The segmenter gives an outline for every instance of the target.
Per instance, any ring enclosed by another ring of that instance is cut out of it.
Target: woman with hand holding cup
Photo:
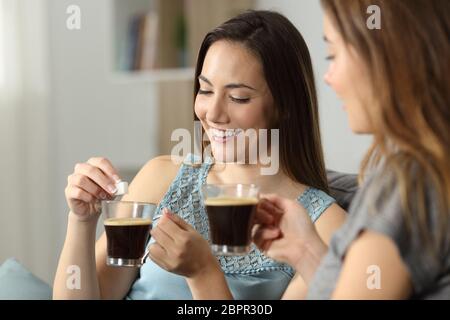
[[[267,196],[258,213],[266,220],[268,215],[281,217],[280,223],[268,224],[261,220],[255,235],[255,242],[269,257],[291,264],[309,285],[308,299],[450,299],[450,139],[450,92],[448,77],[450,66],[449,19],[450,5],[448,1],[431,0],[401,1],[360,1],[322,0],[325,11],[324,30],[330,53],[330,65],[325,79],[344,101],[351,128],[355,133],[371,133],[374,137],[374,143],[362,167],[363,184],[351,206],[348,220],[334,236],[328,248],[319,237],[304,208],[291,200],[274,195]],[[382,30],[371,30],[366,27],[366,8],[371,5],[379,5],[382,18]]]
[[[265,11],[249,11],[230,20],[206,35],[200,50],[196,70],[194,111],[210,141],[212,157],[189,156],[178,164],[169,156],[158,157],[148,162],[136,176],[123,200],[158,204],[153,220],[152,235],[148,248],[149,257],[140,268],[117,268],[106,265],[106,238],[104,234],[95,244],[95,231],[98,214],[93,203],[100,199],[113,197],[114,192],[109,186],[115,182],[116,171],[107,159],[94,159],[78,166],[69,180],[66,195],[70,208],[67,235],[54,283],[54,298],[175,299],[206,298],[277,299],[295,292],[307,292],[303,279],[295,274],[291,266],[271,260],[253,245],[238,256],[214,256],[210,250],[208,217],[202,201],[202,185],[257,185],[263,193],[278,192],[304,205],[322,240],[327,244],[333,232],[343,223],[346,214],[327,193],[328,189],[320,139],[317,99],[311,62],[306,44],[297,29],[282,15]],[[270,175],[261,175],[262,163],[238,162],[234,151],[235,141],[249,129],[257,131],[279,129],[279,170]],[[78,264],[83,276],[80,290],[70,290],[66,287],[67,267]],[[269,215],[267,223],[273,222]]]

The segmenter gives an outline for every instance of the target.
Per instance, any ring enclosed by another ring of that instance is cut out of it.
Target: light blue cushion
[[[0,267],[0,300],[47,300],[52,298],[52,290],[49,285],[36,277],[16,260],[12,258],[5,261]]]

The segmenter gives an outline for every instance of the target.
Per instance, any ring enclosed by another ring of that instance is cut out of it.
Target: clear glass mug
[[[209,220],[211,247],[214,254],[221,255],[244,255],[249,252],[251,241],[251,232],[253,219],[259,199],[259,186],[252,184],[207,184],[202,186],[202,195],[203,201]]]
[[[112,200],[110,201],[102,201],[102,213],[104,216],[104,224],[107,241],[107,266],[134,267],[141,267],[146,256],[145,250],[150,236],[150,231],[152,227],[152,221],[157,205],[150,203]]]

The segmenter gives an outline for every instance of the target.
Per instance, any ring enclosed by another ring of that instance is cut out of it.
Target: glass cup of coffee
[[[156,205],[150,203],[110,200],[112,201],[102,201],[102,212],[104,215],[104,224],[107,240],[107,266],[133,267],[140,267],[143,263],[146,254],[145,249],[149,239],[153,215],[156,209]]]
[[[202,192],[203,202],[206,209],[209,221],[211,245],[213,253],[217,255],[244,255],[250,251],[252,222],[259,199],[259,187],[253,184],[249,185],[241,184],[207,184],[202,186]]]

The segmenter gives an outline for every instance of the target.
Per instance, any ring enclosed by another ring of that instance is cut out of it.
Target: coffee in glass
[[[137,267],[141,266],[145,257],[145,249],[149,239],[153,214],[156,208],[156,204],[138,202],[118,201],[102,201],[102,211],[105,215],[104,225],[107,239],[107,265],[112,266],[118,266]]]
[[[258,202],[259,192],[259,188],[255,185],[233,184],[222,185],[214,184],[210,184],[202,187],[203,202],[206,209],[209,221],[211,243],[213,252],[219,255],[242,255],[247,253],[250,248],[252,223]]]

